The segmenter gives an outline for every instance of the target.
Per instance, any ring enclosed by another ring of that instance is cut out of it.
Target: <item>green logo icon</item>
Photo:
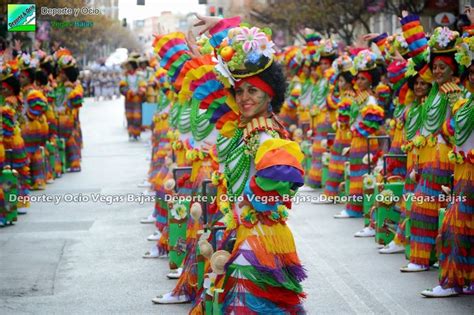
[[[34,32],[36,29],[36,8],[35,4],[8,4],[8,28],[7,28],[9,32]]]

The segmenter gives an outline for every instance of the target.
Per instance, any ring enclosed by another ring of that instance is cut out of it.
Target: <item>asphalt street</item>
[[[141,258],[151,244],[145,238],[153,232],[153,226],[140,224],[139,219],[150,214],[154,206],[143,194],[144,189],[136,187],[147,175],[150,147],[146,146],[150,133],[144,134],[140,142],[129,143],[124,125],[124,108],[122,100],[94,102],[88,99],[81,112],[84,141],[82,172],[65,175],[48,186],[47,190],[33,193],[37,200],[33,202],[27,215],[21,216],[15,225],[0,229],[0,314],[187,314],[190,305],[152,305],[151,298],[174,288],[175,280],[167,280],[168,265],[166,260],[155,259],[147,260]],[[373,238],[358,240],[352,234],[363,227],[362,219],[336,220],[331,217],[342,209],[342,205],[319,205],[303,202],[294,206],[289,221],[294,234],[299,255],[310,276],[303,284],[308,297],[304,306],[309,314],[474,314],[474,296],[443,299],[429,299],[421,297],[419,291],[437,285],[437,270],[403,275],[398,269],[406,263],[403,255],[379,255]],[[305,192],[304,196],[317,196],[318,191]]]

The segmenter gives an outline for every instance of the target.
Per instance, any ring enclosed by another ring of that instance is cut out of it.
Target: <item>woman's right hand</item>
[[[206,33],[208,31],[218,23],[221,19],[222,18],[217,17],[207,16],[203,16],[199,14],[196,13],[196,18],[199,20],[192,26],[196,27],[203,26],[201,27],[199,35]]]

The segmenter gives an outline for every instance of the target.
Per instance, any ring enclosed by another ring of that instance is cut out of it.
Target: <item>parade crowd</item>
[[[157,230],[147,238],[153,244],[143,258],[169,260],[169,279],[178,279],[172,292],[152,298],[155,304],[192,303],[190,314],[305,314],[303,283],[307,275],[286,219],[302,190],[319,189],[324,198],[313,202],[344,202],[344,210],[334,215],[336,219],[362,218],[361,231],[355,231],[354,237],[374,237],[381,254],[404,254],[408,262],[400,272],[423,272],[435,267],[439,269],[437,285],[420,293],[427,298],[474,294],[474,108],[474,9],[468,8],[466,14],[473,25],[465,26],[461,33],[442,26],[426,32],[417,16],[404,11],[400,20],[402,33],[396,34],[367,34],[365,47],[355,45],[342,50],[335,41],[312,30],[305,31],[304,43],[277,51],[270,29],[247,25],[238,18],[197,17],[202,36],[196,37],[178,32],[157,34],[153,43],[154,57],[131,53],[124,65],[123,78],[118,85],[124,100],[129,141],[138,141],[143,131],[144,104],[153,104],[151,161],[146,181],[155,194],[153,210],[140,223],[153,223]],[[82,139],[79,114],[83,101],[83,91],[76,62],[67,48],[58,48],[51,54],[36,50],[29,54],[18,49],[4,48],[0,58],[1,82],[0,98],[1,120],[0,163],[3,169],[0,190],[0,227],[14,222],[29,204],[10,201],[9,195],[27,196],[30,190],[40,190],[67,172],[80,172]],[[99,94],[105,99],[113,96],[113,75]]]
[[[81,159],[82,137],[79,114],[83,101],[83,89],[78,79],[79,70],[70,51],[59,47],[51,54],[36,48],[31,54],[21,50],[21,42],[16,42],[12,48],[2,38],[0,54],[0,124],[1,128],[0,139],[0,164],[2,171],[0,178],[0,228],[18,220],[18,214],[26,214],[30,203],[30,190],[46,190],[48,185],[69,172],[81,172]]]
[[[178,280],[173,291],[151,299],[155,304],[192,303],[191,314],[287,314],[305,313],[303,302],[306,296],[301,284],[307,273],[299,259],[292,234],[286,223],[299,187],[322,190],[323,201],[336,202],[345,201],[345,209],[333,216],[337,219],[363,218],[363,225],[354,237],[373,237],[380,246],[380,254],[405,254],[407,263],[400,272],[418,272],[439,268],[438,286],[420,292],[424,297],[443,297],[474,293],[474,187],[474,110],[472,105],[474,86],[474,25],[465,26],[461,34],[444,26],[432,30],[429,37],[417,16],[403,11],[400,34],[367,34],[365,47],[351,46],[341,51],[335,41],[309,29],[304,36],[305,44],[287,47],[277,53],[268,28],[253,27],[235,18],[197,17],[203,34],[198,38],[178,32],[156,35],[153,46],[159,63],[145,73],[139,69],[139,55],[131,55],[126,63],[127,73],[119,88],[124,97],[129,136],[135,140],[141,135],[141,105],[145,100],[157,104],[152,126],[152,148],[148,182],[156,195],[154,210],[140,222],[154,224],[157,230],[147,238],[155,243],[143,257],[169,259],[170,272],[166,277]],[[474,23],[474,10],[468,8],[467,17]]]

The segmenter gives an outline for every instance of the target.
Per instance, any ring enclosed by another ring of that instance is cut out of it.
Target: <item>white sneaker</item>
[[[177,304],[186,303],[190,302],[190,298],[189,300],[186,296],[180,295],[182,296],[173,296],[171,292],[163,295],[158,296],[152,299],[152,302],[156,304]]]
[[[160,256],[158,248],[155,244],[154,246],[152,246],[150,250],[143,255],[142,257],[147,259],[152,258],[159,258]]]
[[[342,210],[339,214],[334,215],[334,218],[339,219],[351,218],[351,217],[346,210]]]
[[[151,224],[156,222],[156,218],[151,215],[150,215],[146,218],[144,218],[140,220],[140,223],[145,224]]]
[[[400,271],[403,272],[420,272],[429,270],[429,267],[427,266],[420,265],[412,263],[407,264],[409,265],[400,268]]]
[[[354,237],[374,237],[376,233],[374,228],[369,227],[364,227],[363,229],[359,231],[354,234]]]
[[[156,231],[146,239],[149,241],[158,241],[161,237],[161,233],[158,231]]]
[[[405,250],[404,246],[396,244],[393,240],[391,242],[379,250],[379,253],[382,254],[389,254],[404,253],[405,251]]]
[[[428,289],[421,292],[421,295],[432,298],[447,297],[458,296],[459,294],[460,293],[456,292],[454,288],[450,288],[444,289],[440,286],[438,285],[432,289]]]
[[[27,212],[26,208],[18,208],[17,210],[17,214],[19,215],[23,215],[27,214]]]
[[[167,274],[167,278],[170,279],[179,279],[180,275],[181,276],[183,269],[184,268],[179,268]]]
[[[46,179],[46,184],[50,184],[54,183],[54,179],[48,179],[47,181]]]
[[[149,181],[145,179],[144,181],[143,179],[143,182],[137,185],[140,188],[146,188],[151,187],[151,183],[147,182]]]

